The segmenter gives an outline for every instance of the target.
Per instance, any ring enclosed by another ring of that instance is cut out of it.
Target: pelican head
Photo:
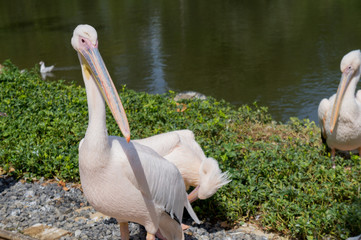
[[[360,70],[361,60],[361,54],[360,50],[355,50],[350,52],[343,57],[341,62],[340,67],[342,74],[341,80],[337,91],[336,97],[332,111],[331,118],[331,127],[330,129],[331,133],[332,133],[337,121],[342,100],[345,93],[352,79],[356,78],[357,76],[359,80],[360,73],[359,68]]]
[[[107,104],[121,131],[128,142],[130,139],[130,133],[128,121],[122,104],[116,89],[107,70],[107,69],[98,50],[98,42],[96,29],[89,25],[79,25],[75,28],[71,42],[73,48],[78,52],[78,56],[80,61],[84,78],[84,81],[95,81]]]
[[[202,162],[199,171],[200,177],[199,175],[200,181],[199,186],[196,188],[198,188],[197,197],[200,199],[206,199],[210,197],[221,187],[226,184],[230,182],[229,177],[227,172],[222,173],[218,165],[218,163],[215,159],[211,158],[205,158]]]

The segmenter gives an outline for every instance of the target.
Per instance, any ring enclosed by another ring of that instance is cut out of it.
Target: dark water
[[[125,0],[112,0],[108,1],[94,0],[81,1],[69,0],[46,1],[12,0],[0,0],[0,62],[9,59],[21,68],[31,68],[42,59],[48,65],[55,65],[54,77],[47,78],[47,80],[63,79],[83,84],[76,52],[71,48],[70,41],[74,28],[81,23],[87,23],[94,26],[98,30],[99,48],[110,73],[116,85],[125,84],[131,89],[153,93],[163,93],[170,89],[176,91],[194,90],[239,105],[256,101],[261,105],[267,106],[270,112],[276,120],[285,122],[291,117],[308,118],[317,121],[317,108],[320,100],[335,93],[340,77],[339,65],[342,56],[351,50],[361,48],[361,0],[324,0],[314,1],[310,0],[294,1],[286,0],[260,1],[224,0],[220,1],[210,0],[147,1]]]

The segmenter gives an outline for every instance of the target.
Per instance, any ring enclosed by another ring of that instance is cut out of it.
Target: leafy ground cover
[[[219,190],[211,199],[196,202],[193,206],[200,217],[229,222],[235,226],[250,221],[269,231],[276,231],[290,238],[307,239],[343,239],[361,233],[361,159],[354,155],[344,158],[339,155],[336,159],[337,167],[333,170],[329,154],[321,143],[319,129],[313,122],[291,118],[287,124],[275,123],[264,107],[246,105],[237,108],[224,101],[219,101],[212,98],[205,100],[183,100],[179,102],[174,101],[175,92],[159,95],[152,95],[136,92],[123,87],[119,92],[127,113],[133,139],[145,137],[164,132],[186,128],[192,130],[207,155],[218,159],[221,169],[230,171],[232,182]],[[77,160],[78,144],[84,135],[88,122],[86,95],[83,88],[60,81],[48,82],[41,80],[36,68],[22,73],[8,60],[0,76],[0,122],[0,169],[20,178],[31,179],[43,177],[60,179],[75,182],[79,181],[78,164]],[[112,135],[121,135],[109,111],[107,117],[108,132]]]

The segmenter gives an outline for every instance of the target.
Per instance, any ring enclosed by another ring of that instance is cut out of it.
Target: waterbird
[[[40,73],[49,73],[54,69],[54,65],[47,67],[46,67],[44,62],[42,61],[39,62],[40,66]]]
[[[360,50],[354,50],[344,56],[341,61],[340,67],[342,74],[340,83],[338,87],[337,93],[330,97],[329,99],[325,98],[320,102],[318,110],[318,117],[321,128],[321,134],[323,139],[331,149],[331,153],[333,165],[335,167],[334,159],[336,150],[348,151],[353,150],[358,150],[361,157],[361,92],[360,90],[355,94],[357,84],[360,78],[360,73],[361,55]]]
[[[128,121],[118,94],[99,52],[97,34],[96,30],[91,25],[78,25],[75,29],[71,40],[71,44],[78,54],[87,96],[89,121],[85,136],[79,144],[79,166],[80,178],[84,193],[89,203],[98,211],[104,214],[116,218],[119,224],[122,239],[129,239],[128,221],[136,222],[144,226],[147,232],[146,240],[153,240],[158,229],[162,235],[168,239],[184,239],[181,224],[184,206],[197,224],[199,221],[188,200],[184,183],[181,175],[176,166],[162,157],[149,147],[130,140],[130,131]],[[106,119],[105,102],[106,102],[124,137],[108,136],[106,126]]]
[[[210,157],[206,157],[200,145],[196,142],[193,131],[187,130],[179,130],[160,134],[142,139],[134,140],[134,141],[151,148],[166,159],[176,165],[180,172],[184,180],[187,191],[190,186],[195,187],[193,191],[188,195],[188,199],[191,203],[198,199],[206,199],[212,196],[222,186],[230,182],[229,176],[228,172],[222,172],[217,161]]]

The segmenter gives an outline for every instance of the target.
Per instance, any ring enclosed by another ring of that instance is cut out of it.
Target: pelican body
[[[230,182],[228,172],[222,173],[216,160],[212,158],[207,158],[199,144],[196,141],[193,132],[189,130],[178,130],[138,140],[133,141],[151,148],[170,162],[174,163],[179,170],[183,178],[187,191],[190,186],[195,187],[195,188],[188,196],[189,201],[192,202],[199,198],[200,199],[206,199],[210,197],[221,187],[229,182]]]
[[[336,94],[327,99],[326,98],[321,101],[318,110],[318,116],[321,128],[321,133],[323,138],[331,149],[331,154],[334,162],[334,158],[336,149],[345,151],[358,150],[361,157],[361,91],[358,91],[356,95],[355,94],[357,84],[360,78],[360,73],[361,55],[360,50],[354,50],[345,55],[342,59],[340,66],[342,74],[341,80]]]
[[[155,239],[155,234],[159,228],[162,235],[168,239],[185,239],[180,224],[185,207],[195,221],[199,221],[188,201],[185,186],[181,174],[175,165],[165,159],[149,147],[130,141],[130,134],[129,125],[121,101],[98,50],[97,31],[89,25],[80,25],[75,28],[71,42],[72,46],[78,53],[87,95],[89,118],[89,124],[84,138],[79,145],[79,167],[81,183],[83,188],[84,194],[91,205],[97,210],[109,216],[116,218],[120,225],[121,239],[129,239],[128,221],[136,222],[144,226],[147,232],[147,240]],[[105,101],[110,109],[124,137],[108,136],[106,126],[106,120]]]

